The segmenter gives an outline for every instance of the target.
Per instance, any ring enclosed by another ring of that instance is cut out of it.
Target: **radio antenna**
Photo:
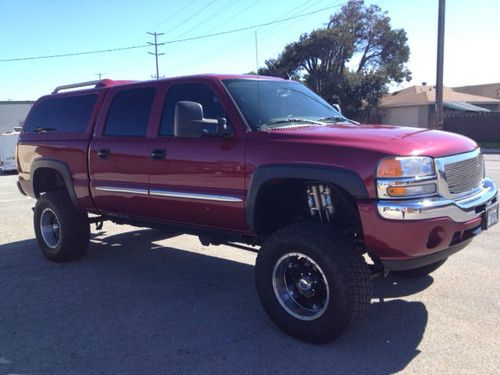
[[[259,69],[258,48],[258,42],[257,31],[255,31],[255,51],[256,65],[257,85],[257,97],[258,103],[259,123],[259,128],[262,123],[261,116],[261,110],[260,89],[260,84]]]

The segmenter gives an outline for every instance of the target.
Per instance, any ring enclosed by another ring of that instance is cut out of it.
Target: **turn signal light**
[[[420,195],[427,195],[436,193],[436,184],[433,183],[431,184],[407,186],[393,186],[387,188],[387,194],[392,197],[408,197]]]

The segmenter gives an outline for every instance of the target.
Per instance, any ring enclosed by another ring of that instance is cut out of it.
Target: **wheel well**
[[[264,184],[260,189],[257,195],[254,210],[254,229],[257,235],[266,235],[271,233],[277,229],[293,222],[302,221],[310,221],[319,220],[319,218],[312,215],[308,204],[307,191],[308,187],[321,184],[321,185],[330,187],[334,212],[328,222],[341,230],[354,233],[358,236],[362,236],[362,228],[356,201],[349,193],[340,187],[334,184],[300,179],[274,179]]]
[[[34,193],[37,198],[43,193],[50,191],[63,189],[66,190],[66,186],[63,178],[61,174],[57,170],[50,168],[38,168],[35,172],[33,178],[33,187]]]

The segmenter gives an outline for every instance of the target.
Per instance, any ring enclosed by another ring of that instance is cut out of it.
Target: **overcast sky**
[[[324,0],[110,0],[105,1],[39,0],[12,1],[0,0],[0,60],[82,52],[144,45],[153,38],[145,33],[151,31],[164,32],[159,41],[166,42],[236,29],[302,15],[300,18],[229,34],[189,41],[169,43],[159,48],[166,55],[160,56],[160,75],[171,76],[205,73],[243,73],[256,69],[255,30],[258,35],[258,55],[261,66],[265,59],[276,57],[286,44],[297,40],[300,34],[322,26],[328,21],[329,15],[335,13],[346,1]],[[146,80],[155,74],[154,57],[146,53],[153,48],[138,48],[123,51],[57,58],[20,61],[0,61],[0,100],[33,100],[49,92],[57,85],[97,79],[98,72],[107,78]],[[445,62],[444,84],[450,86],[500,82],[499,60],[500,56],[500,0],[448,0],[446,14]],[[438,0],[382,0],[365,2],[377,4],[387,11],[395,28],[404,28],[408,34],[411,55],[409,66],[413,74],[413,81],[401,87],[426,81],[431,84],[435,82],[437,18]]]

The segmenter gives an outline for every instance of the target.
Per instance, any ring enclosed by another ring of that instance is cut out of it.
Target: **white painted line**
[[[0,200],[0,203],[14,202],[21,201],[25,201],[28,199],[26,198],[18,198],[18,199],[2,200]]]

